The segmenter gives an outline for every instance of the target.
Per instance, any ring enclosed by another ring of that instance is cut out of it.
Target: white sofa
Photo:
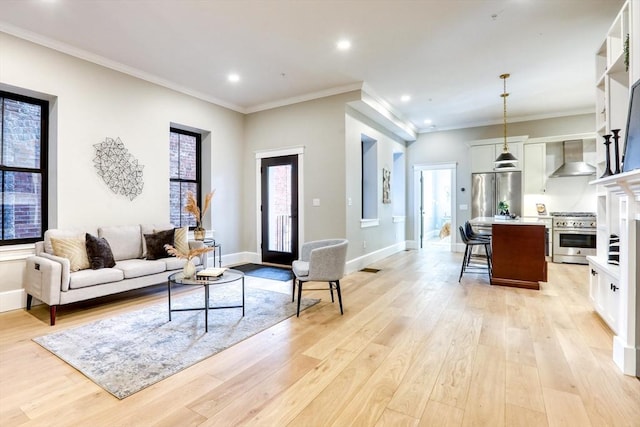
[[[50,306],[50,323],[54,326],[57,306],[153,285],[165,282],[169,275],[182,268],[187,260],[170,256],[166,254],[151,256],[151,251],[147,252],[146,242],[158,231],[165,231],[164,237],[173,229],[176,236],[180,235],[181,242],[176,241],[174,246],[188,245],[189,249],[204,247],[203,241],[186,241],[187,229],[176,229],[170,224],[152,225],[154,224],[98,227],[93,229],[71,230],[53,229],[45,231],[44,240],[36,243],[34,256],[27,258],[24,280],[24,287],[27,294],[27,311],[31,308],[33,297]],[[107,241],[116,264],[112,267],[102,267],[100,262],[93,264],[94,270],[90,262],[89,268],[84,264],[79,268],[74,256],[68,257],[60,256],[60,242],[75,242],[77,251],[81,244],[76,240],[85,238],[87,232],[92,236],[88,239],[93,242],[102,238]],[[193,258],[194,264],[206,266],[207,256]]]

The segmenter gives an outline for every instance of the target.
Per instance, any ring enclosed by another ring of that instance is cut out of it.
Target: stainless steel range
[[[592,255],[596,255],[596,217],[595,213],[589,212],[551,212],[553,227],[553,254],[552,261],[558,263],[568,263],[587,264],[586,256]]]

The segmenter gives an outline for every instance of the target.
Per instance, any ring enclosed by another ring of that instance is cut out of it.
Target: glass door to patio
[[[298,159],[296,155],[267,158],[261,160],[261,194],[262,204],[261,208],[262,232],[262,262],[289,265],[297,258],[298,246]]]

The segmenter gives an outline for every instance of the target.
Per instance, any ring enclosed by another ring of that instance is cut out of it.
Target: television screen
[[[622,171],[625,172],[640,168],[640,79],[633,84],[631,91],[629,109],[625,137],[625,146],[623,160],[623,167]]]

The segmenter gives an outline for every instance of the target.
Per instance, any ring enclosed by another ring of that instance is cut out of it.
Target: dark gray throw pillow
[[[155,260],[171,256],[166,251],[164,247],[167,244],[174,246],[174,229],[169,230],[161,231],[151,234],[144,234],[147,250],[147,254],[146,259],[151,260]]]
[[[113,268],[116,265],[112,251],[108,242],[105,238],[102,238],[86,233],[86,249],[91,269]]]

